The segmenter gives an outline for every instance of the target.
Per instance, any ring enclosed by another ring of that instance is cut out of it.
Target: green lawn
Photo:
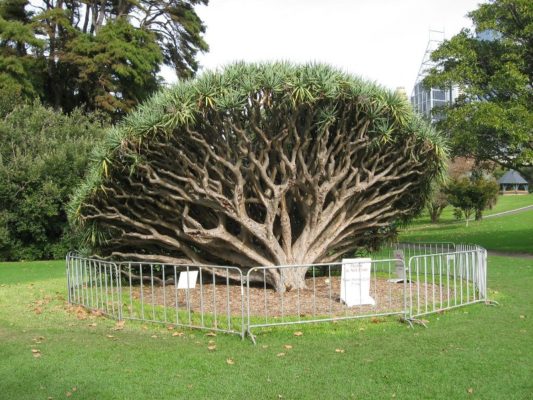
[[[235,398],[288,399],[345,398],[439,398],[528,399],[533,391],[533,347],[530,342],[533,329],[533,298],[530,291],[533,284],[533,264],[531,260],[491,257],[489,261],[489,283],[492,297],[502,304],[497,307],[477,305],[429,317],[429,327],[411,329],[393,319],[378,323],[367,321],[272,329],[261,332],[256,346],[231,335],[205,336],[204,332],[184,330],[184,336],[176,336],[164,327],[127,322],[123,330],[113,331],[114,322],[101,317],[80,315],[68,310],[65,300],[64,266],[62,261],[0,265],[0,397],[8,399],[59,399],[64,398],[95,399],[194,398],[231,399]],[[209,340],[215,340],[216,351],[208,351]],[[32,349],[39,350],[41,357],[34,357]],[[300,338],[292,334],[297,330],[304,332]],[[234,365],[226,363],[230,357]]]
[[[523,212],[502,217],[496,217],[480,221],[471,221],[467,228],[464,223],[458,224],[445,224],[447,223],[425,225],[421,226],[416,224],[404,230],[400,236],[400,240],[405,241],[421,242],[434,241],[451,241],[457,243],[474,243],[482,246],[489,250],[496,250],[503,251],[533,253],[533,210]]]
[[[388,399],[531,399],[533,392],[533,295],[533,259],[490,256],[489,261],[489,296],[501,304],[494,307],[480,304],[429,316],[428,329],[418,326],[412,329],[392,318],[258,330],[258,342],[256,346],[233,335],[206,336],[205,332],[186,330],[169,330],[164,326],[127,322],[122,330],[114,330],[115,322],[102,317],[88,314],[67,305],[63,261],[0,264],[0,399],[178,399],[237,399],[241,398],[274,399]],[[403,234],[403,239],[464,241],[478,243],[490,249],[533,252],[532,234],[533,211],[520,214],[485,220],[470,227],[441,225],[433,229],[413,230]],[[294,331],[303,331],[303,336],[295,336]],[[207,349],[214,344],[216,350]]]
[[[487,216],[493,214],[499,213],[533,205],[533,193],[528,195],[514,195],[498,196],[498,200],[495,206],[490,210],[486,210],[483,215]],[[453,215],[453,206],[449,206],[444,209],[439,222],[444,223],[456,223],[457,221]],[[420,217],[415,220],[415,225],[421,225],[430,224],[430,219],[428,214],[425,211]]]

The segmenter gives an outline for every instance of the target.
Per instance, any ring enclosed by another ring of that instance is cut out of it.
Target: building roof
[[[513,170],[508,170],[498,181],[498,183],[503,184],[528,184],[528,183],[518,172]]]

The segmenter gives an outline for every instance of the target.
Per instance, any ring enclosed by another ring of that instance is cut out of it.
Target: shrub
[[[86,168],[89,153],[95,142],[101,135],[102,123],[93,115],[84,115],[80,109],[67,116],[37,103],[26,105],[18,105],[0,121],[0,260],[41,259],[60,255],[69,244],[70,239],[66,231],[67,223],[65,208],[70,192],[80,181]]]

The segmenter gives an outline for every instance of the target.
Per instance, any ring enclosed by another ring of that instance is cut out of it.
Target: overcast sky
[[[444,30],[447,39],[462,28],[471,26],[470,20],[465,17],[466,13],[476,8],[480,0],[210,0],[207,7],[197,7],[197,12],[208,28],[205,37],[211,51],[198,57],[203,68],[213,69],[236,60],[254,61],[277,60],[289,60],[297,62],[316,61],[326,62],[347,71],[378,82],[392,89],[401,86],[410,94],[428,42],[429,29]]]

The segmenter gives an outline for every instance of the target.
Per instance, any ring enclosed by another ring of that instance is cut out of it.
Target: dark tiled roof
[[[528,183],[518,172],[513,170],[508,170],[498,181],[498,183],[502,184],[526,184]]]

